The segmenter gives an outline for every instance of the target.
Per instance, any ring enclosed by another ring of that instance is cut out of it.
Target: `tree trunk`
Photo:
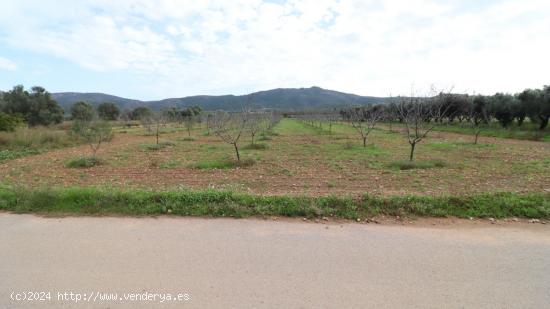
[[[539,128],[539,130],[543,130],[547,127],[550,117],[539,116],[539,118],[541,122]]]
[[[363,147],[366,148],[366,143],[367,137],[363,137]]]
[[[479,130],[477,130],[475,134],[475,139],[474,144],[477,145],[478,143],[478,141],[479,135],[481,131]]]
[[[238,148],[237,143],[233,143],[235,150],[237,158],[237,161],[240,162],[240,156]]]
[[[411,148],[409,161],[411,161],[412,162],[414,158],[414,152],[416,144],[417,143],[413,143],[409,145],[411,145]]]
[[[156,143],[158,146],[159,142],[159,130],[157,126],[156,135]]]

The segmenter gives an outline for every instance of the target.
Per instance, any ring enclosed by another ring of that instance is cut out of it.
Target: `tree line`
[[[516,94],[497,93],[491,96],[448,93],[440,93],[433,97],[443,109],[443,113],[438,117],[430,120],[437,122],[447,121],[451,123],[468,123],[473,121],[477,124],[487,124],[494,120],[499,122],[503,128],[509,128],[514,125],[521,127],[527,118],[532,123],[536,124],[539,130],[547,129],[550,118],[550,86],[545,86],[539,89],[528,89]],[[0,131],[9,131],[22,124],[30,126],[57,124],[62,122],[65,118],[69,118],[61,107],[43,87],[36,86],[27,91],[22,85],[16,85],[12,90],[0,93]],[[70,109],[70,118],[74,120],[87,120],[97,117],[103,120],[141,120],[153,117],[155,113],[147,107],[138,107],[132,110],[120,110],[115,104],[107,102],[100,104],[94,109],[92,105],[86,102],[76,102]],[[407,98],[392,98],[389,104],[383,104],[380,108],[385,110],[383,120],[404,122],[394,101]],[[166,117],[182,121],[187,118],[194,118],[187,115],[191,113],[196,114],[198,106],[191,109],[179,110],[171,108],[164,111]],[[348,108],[341,111],[341,117],[352,117],[350,110],[354,108]],[[357,111],[353,117],[361,117],[359,113],[363,113],[371,106],[364,106]]]

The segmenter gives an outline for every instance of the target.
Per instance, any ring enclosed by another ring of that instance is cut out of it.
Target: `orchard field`
[[[136,123],[128,127],[119,123],[113,126],[113,139],[102,145],[97,154],[103,164],[85,168],[70,168],[69,161],[90,154],[90,145],[75,142],[65,136],[70,125],[46,128],[21,128],[15,133],[3,133],[0,139],[9,140],[10,135],[41,134],[43,139],[51,139],[51,148],[45,142],[42,149],[20,152],[16,150],[2,150],[0,160],[0,181],[3,185],[30,188],[69,187],[99,187],[107,190],[119,189],[176,190],[184,189],[201,190],[212,189],[269,196],[275,195],[306,196],[359,196],[365,194],[384,197],[399,196],[460,196],[473,194],[507,192],[518,193],[550,193],[550,143],[546,142],[547,136],[540,141],[491,137],[490,130],[480,136],[478,144],[474,144],[472,134],[457,127],[447,126],[434,129],[416,146],[414,166],[408,165],[409,147],[403,126],[384,123],[377,125],[368,137],[366,148],[355,129],[348,122],[335,122],[330,130],[326,124],[319,127],[295,118],[283,118],[271,131],[258,134],[252,147],[249,134],[244,133],[239,141],[241,160],[251,165],[233,166],[234,154],[233,146],[220,140],[203,124],[195,125],[189,133],[183,125],[172,123],[159,127],[159,144],[155,135]]]

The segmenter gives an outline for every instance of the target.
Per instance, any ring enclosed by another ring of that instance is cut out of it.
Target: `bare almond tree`
[[[214,113],[212,117],[211,124],[213,133],[225,142],[229,144],[233,145],[238,162],[240,162],[240,156],[238,144],[240,138],[246,129],[248,117],[248,113],[244,111],[240,113],[230,113],[223,111],[219,111]]]
[[[205,120],[207,132],[207,135],[210,136],[211,132],[213,115],[210,113],[209,112],[206,116],[206,120]]]
[[[159,140],[160,132],[162,127],[166,126],[167,122],[167,118],[165,114],[161,112],[157,113],[155,113],[147,117],[142,117],[141,122],[142,126],[146,129],[148,133],[153,134],[156,138],[156,142],[157,146],[159,144]]]
[[[441,119],[445,111],[444,110],[440,100],[434,97],[423,97],[421,98],[412,96],[410,97],[401,97],[397,98],[396,109],[398,116],[403,121],[407,138],[411,148],[410,151],[409,161],[413,161],[414,157],[414,152],[417,144],[421,142],[434,128],[436,125],[436,119]]]
[[[474,97],[470,103],[468,115],[467,119],[474,132],[475,137],[474,144],[478,143],[480,133],[489,122],[489,118],[490,118],[488,110],[488,103],[486,97],[479,95]]]
[[[263,127],[263,123],[265,122],[265,117],[264,113],[248,111],[247,119],[246,124],[247,131],[248,131],[251,137],[251,145],[255,145],[255,138],[258,133],[262,131]]]
[[[337,113],[333,112],[329,112],[329,113],[325,115],[325,118],[328,124],[329,128],[329,134],[333,133],[332,132],[332,130],[333,124],[337,122],[339,118]]]
[[[366,147],[367,138],[372,131],[375,127],[378,122],[382,119],[384,114],[382,106],[377,106],[367,107],[361,106],[363,107],[353,107],[346,110],[342,113],[349,122],[354,129],[359,133],[362,139],[363,143],[363,147]]]

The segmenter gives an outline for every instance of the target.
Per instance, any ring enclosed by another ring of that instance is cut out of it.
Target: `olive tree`
[[[74,120],[87,121],[91,121],[95,116],[95,112],[91,104],[90,104],[86,102],[81,101],[74,103],[71,107],[71,118]]]
[[[192,131],[194,125],[197,121],[200,116],[200,114],[202,110],[199,106],[193,106],[185,109],[179,112],[181,119],[184,123],[189,137],[191,136],[191,129]]]
[[[120,109],[113,103],[107,102],[106,102],[99,104],[97,107],[97,112],[99,117],[104,120],[109,120],[113,121],[118,119],[120,115]]]
[[[550,86],[544,86],[543,90],[537,89],[527,89],[520,93],[518,97],[522,104],[525,108],[527,114],[532,121],[539,124],[539,130],[544,130],[548,125],[550,118]]]
[[[497,93],[491,97],[491,107],[492,113],[497,120],[498,120],[502,127],[506,129],[510,127],[514,120],[513,106],[515,102],[513,101],[517,98],[509,94]]]
[[[72,132],[84,140],[90,147],[92,151],[92,158],[95,159],[97,152],[102,144],[111,140],[113,135],[112,129],[109,123],[101,120],[97,120],[87,121],[78,120],[73,123]]]

